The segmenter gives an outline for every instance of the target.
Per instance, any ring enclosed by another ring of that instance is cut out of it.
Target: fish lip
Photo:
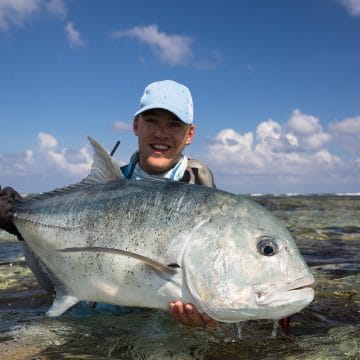
[[[313,285],[315,281],[313,275],[310,273],[294,281],[287,283],[287,286],[285,286],[284,290],[286,289],[288,291],[293,291],[305,288],[310,288],[312,284]]]
[[[311,285],[315,282],[314,278],[312,274],[308,272],[308,274],[289,282],[282,284],[275,284],[272,286],[254,286],[254,290],[255,300],[257,304],[262,305],[267,305],[273,302],[281,301],[282,295],[285,297],[290,294],[295,294],[296,291],[299,295],[302,293],[313,293],[313,289]]]

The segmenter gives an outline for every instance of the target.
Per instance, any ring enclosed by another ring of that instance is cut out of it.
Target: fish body
[[[79,301],[99,302],[119,305],[167,309],[169,302],[176,300],[194,304],[200,311],[221,322],[236,322],[255,319],[281,319],[299,311],[310,303],[315,295],[310,286],[314,280],[293,239],[283,224],[265,208],[250,199],[216,189],[164,180],[129,180],[124,178],[115,163],[98,143],[90,139],[94,149],[94,163],[90,175],[79,184],[42,195],[34,199],[16,204],[14,223],[24,239],[33,259],[55,286],[56,297],[47,314],[51,316],[59,316]]]

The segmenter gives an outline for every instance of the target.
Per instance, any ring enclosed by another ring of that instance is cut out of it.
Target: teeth
[[[153,145],[151,146],[155,149],[162,150],[167,150],[169,147],[165,145]]]

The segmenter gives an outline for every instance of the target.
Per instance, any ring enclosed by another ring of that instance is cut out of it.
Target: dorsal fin
[[[81,181],[75,184],[70,185],[60,188],[55,189],[51,191],[36,195],[27,197],[24,202],[34,201],[48,197],[57,195],[71,190],[79,188],[85,185],[98,184],[116,180],[123,179],[124,177],[119,166],[111,156],[107,152],[97,141],[92,138],[88,136],[88,138],[92,146],[94,151],[93,162],[89,175]]]
[[[90,174],[81,182],[88,184],[105,183],[109,181],[116,180],[123,178],[123,175],[118,164],[115,161],[99,143],[95,139],[88,137],[91,144],[93,146],[94,154],[93,162]]]

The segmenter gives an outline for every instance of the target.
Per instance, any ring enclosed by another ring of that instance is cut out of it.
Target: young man
[[[129,164],[121,169],[127,178],[138,179],[149,177],[163,177],[178,181],[215,187],[213,176],[207,167],[199,161],[189,159],[182,154],[185,146],[191,143],[195,133],[195,128],[193,124],[193,104],[191,94],[187,87],[173,81],[168,80],[152,83],[146,87],[140,102],[140,109],[135,113],[133,124],[134,133],[138,138],[139,150],[132,157]]]
[[[138,140],[139,150],[132,156],[128,165],[122,167],[123,175],[128,178],[137,180],[149,177],[167,178],[172,180],[215,187],[212,174],[206,166],[198,161],[187,158],[183,153],[185,146],[191,143],[196,129],[193,124],[193,104],[191,94],[187,87],[174,81],[166,80],[152,83],[146,87],[140,102],[140,109],[134,114],[133,128]],[[169,304],[169,312],[173,318],[185,325],[192,326],[216,326],[216,321],[205,315],[200,314],[192,304],[184,304],[180,301],[175,301]],[[15,199],[18,195],[12,188],[6,188],[0,192],[0,227],[14,234],[18,235],[17,231],[11,223],[11,218]]]

